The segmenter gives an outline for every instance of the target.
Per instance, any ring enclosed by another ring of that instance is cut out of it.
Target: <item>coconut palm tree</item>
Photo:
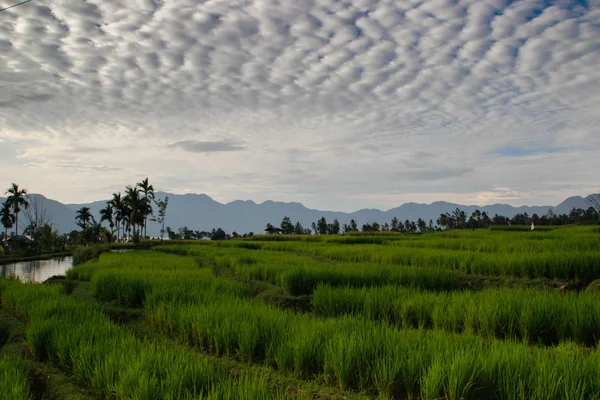
[[[96,221],[91,213],[91,209],[88,207],[83,207],[76,211],[76,217],[77,225],[81,227],[84,230],[92,223]]]
[[[10,209],[11,207],[14,212],[15,220],[15,235],[18,235],[18,215],[21,210],[21,206],[25,209],[29,208],[29,203],[26,198],[28,193],[27,189],[19,189],[18,185],[12,182],[12,186],[5,193],[9,195],[5,200],[9,205]]]
[[[150,179],[146,178],[136,184],[137,188],[139,188],[144,195],[143,200],[143,205],[142,210],[144,217],[144,222],[143,229],[144,227],[143,237],[147,236],[147,216],[152,215],[153,209],[152,210],[151,200],[155,199],[155,194],[153,186],[149,184],[149,180]]]
[[[123,213],[124,205],[122,199],[120,191],[119,193],[113,193],[113,197],[109,202],[113,208],[114,220],[116,225],[117,235],[117,241],[121,240],[120,239],[119,232],[121,223],[123,219],[124,214]]]
[[[112,234],[115,226],[114,219],[113,208],[111,203],[110,201],[106,203],[106,207],[100,210],[100,223],[104,222],[104,221],[108,222],[109,226]]]
[[[140,192],[137,186],[127,186],[126,188],[124,201],[127,205],[129,213],[129,222],[133,230],[133,235],[140,234],[139,226],[142,226],[144,222],[144,216],[143,212],[144,208],[143,204],[143,200],[140,196]],[[136,227],[138,228],[136,231]]]
[[[14,214],[12,214],[10,205],[8,202],[4,202],[1,207],[0,210],[0,222],[5,228],[5,238],[9,237],[8,236],[8,229],[12,228],[15,222],[15,218]]]

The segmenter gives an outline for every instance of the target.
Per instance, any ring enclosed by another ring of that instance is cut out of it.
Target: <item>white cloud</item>
[[[356,207],[394,207],[398,201],[457,200],[468,202],[557,203],[568,195],[588,193],[597,183],[600,107],[600,8],[594,2],[540,1],[358,0],[339,1],[219,0],[89,0],[85,2],[40,0],[0,13],[0,155],[5,155],[0,172],[0,182],[19,181],[21,185],[64,201],[93,200],[147,175],[162,190],[205,192],[224,202],[238,198],[290,200],[302,199],[308,206],[349,210]],[[518,147],[562,150],[510,157],[495,150]]]

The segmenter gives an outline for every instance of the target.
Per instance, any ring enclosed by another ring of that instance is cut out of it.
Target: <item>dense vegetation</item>
[[[54,285],[30,285],[0,280],[1,309],[24,323],[26,348],[23,357],[59,370],[91,398],[145,399],[156,398],[380,398],[467,399],[588,399],[600,397],[600,308],[596,288],[600,273],[600,233],[594,226],[536,231],[449,231],[415,235],[382,232],[341,236],[269,235],[220,242],[174,242],[142,251],[100,254],[99,259],[71,268],[66,279]],[[3,392],[39,396],[28,369],[0,363],[13,379],[0,381]]]

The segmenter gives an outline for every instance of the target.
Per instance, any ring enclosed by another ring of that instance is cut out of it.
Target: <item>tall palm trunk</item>
[[[17,210],[15,210],[15,236],[18,236],[18,217],[19,211]]]

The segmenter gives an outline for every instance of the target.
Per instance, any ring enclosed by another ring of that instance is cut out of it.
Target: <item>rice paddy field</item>
[[[28,284],[0,279],[0,399],[600,399],[600,230],[596,227],[567,227],[540,231],[508,230],[451,231],[419,235],[380,233],[327,236],[256,236],[250,239],[213,242],[166,242],[149,250],[102,254],[98,260],[69,269],[66,277],[43,284]]]

